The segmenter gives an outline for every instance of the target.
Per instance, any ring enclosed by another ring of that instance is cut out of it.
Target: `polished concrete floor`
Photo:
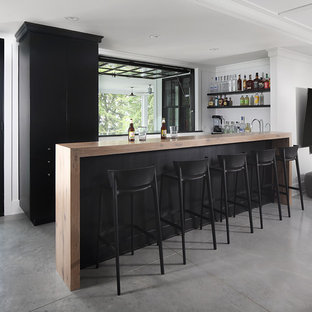
[[[249,234],[248,217],[245,213],[230,219],[231,229],[231,245],[224,244],[226,237],[224,223],[217,223],[218,251],[212,250],[210,225],[201,230],[195,230],[187,233],[187,265],[182,265],[180,237],[175,237],[164,242],[165,262],[166,275],[161,276],[159,272],[157,246],[151,246],[137,251],[134,256],[126,255],[121,257],[122,269],[122,295],[118,297],[116,291],[114,261],[103,262],[98,270],[92,268],[83,270],[81,279],[82,289],[74,292],[69,292],[55,270],[55,261],[54,224],[33,227],[24,215],[11,216],[0,218],[0,312],[47,311],[85,312],[90,311],[176,311],[260,312],[264,311],[295,312],[312,312],[312,199],[305,199],[306,210],[302,213],[297,197],[293,203],[291,219],[287,218],[286,207],[283,206],[284,221],[279,221],[276,206],[271,204],[264,207],[264,230],[259,229],[258,209],[253,211],[256,228],[254,234]]]

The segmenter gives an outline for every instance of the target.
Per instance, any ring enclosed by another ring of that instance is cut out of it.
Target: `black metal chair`
[[[250,232],[253,233],[253,225],[251,204],[250,189],[248,173],[247,160],[246,161],[247,154],[235,154],[233,155],[218,155],[219,167],[212,167],[211,169],[217,171],[221,173],[221,188],[220,211],[220,221],[222,221],[222,216],[225,215],[227,238],[227,243],[230,244],[229,217],[229,203],[236,205],[236,198],[232,202],[228,197],[228,174],[237,174],[241,172],[244,174],[245,186],[246,195],[248,212],[249,212]],[[237,180],[236,178],[235,188],[235,192],[237,192]],[[224,214],[223,211],[223,195],[224,197]]]
[[[213,242],[214,249],[218,249],[217,248],[214,219],[213,199],[212,194],[210,172],[208,158],[203,160],[185,161],[178,161],[174,162],[175,171],[171,172],[163,173],[161,177],[161,185],[160,200],[162,203],[163,182],[165,178],[172,179],[178,182],[179,194],[179,198],[180,206],[179,204],[180,224],[175,223],[162,217],[161,220],[165,223],[177,229],[181,232],[182,240],[183,264],[186,264],[185,237],[185,212],[200,218],[200,229],[202,229],[203,219],[209,220],[211,223]],[[202,180],[202,201],[200,214],[190,209],[185,209],[185,183],[195,181],[198,180]],[[209,217],[204,216],[204,208],[205,186],[207,187],[208,199]]]
[[[259,208],[260,220],[260,226],[262,230],[263,228],[262,203],[262,190],[266,188],[270,187],[274,189],[274,195],[276,191],[277,198],[279,217],[280,220],[282,220],[282,214],[281,209],[280,198],[278,190],[278,186],[279,184],[278,179],[276,159],[275,155],[276,151],[275,149],[270,149],[266,150],[255,151],[251,152],[247,160],[248,163],[251,167],[251,178],[254,167],[256,172],[257,190],[258,204]],[[264,173],[265,167],[267,167],[270,166],[273,168],[274,184],[272,183],[264,184]],[[252,183],[252,177],[251,180],[251,199],[253,194]],[[262,168],[262,180],[260,174],[260,168]]]
[[[163,252],[162,245],[162,236],[160,219],[158,191],[157,184],[156,171],[154,166],[150,166],[148,167],[125,170],[108,170],[109,179],[113,197],[114,227],[114,232],[115,242],[114,246],[117,283],[117,294],[120,295],[120,276],[119,253],[119,233],[118,210],[118,197],[123,194],[130,194],[131,198],[130,212],[131,216],[131,253],[134,254],[134,244],[133,244],[134,228],[151,237],[151,234],[133,223],[134,196],[135,193],[142,192],[151,189],[153,193],[155,216],[155,223],[157,234],[157,242],[159,249],[159,253],[161,274],[164,274]],[[105,238],[105,232],[102,233],[99,226],[98,240],[96,261],[96,265],[98,268],[99,251],[100,243],[108,244]]]
[[[280,191],[281,194],[286,195],[287,201],[288,212],[288,216],[291,217],[290,207],[289,194],[289,189],[296,190],[298,190],[300,194],[301,206],[302,210],[304,210],[304,206],[302,189],[302,185],[301,181],[299,164],[298,155],[298,151],[299,145],[295,145],[291,147],[284,147],[279,149],[279,154],[277,158],[277,160],[282,162],[283,167],[284,179],[284,183],[286,184],[280,184],[281,187],[285,188],[285,193],[284,191]],[[294,187],[289,185],[287,173],[287,163],[292,162],[290,161],[295,161],[297,174],[298,184],[299,187]]]

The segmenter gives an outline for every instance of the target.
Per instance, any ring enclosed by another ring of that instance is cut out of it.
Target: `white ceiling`
[[[268,0],[161,0],[56,0],[52,1],[32,0],[23,1],[17,0],[0,0],[0,36],[7,33],[14,34],[23,21],[28,21],[101,35],[105,36],[100,46],[105,49],[176,60],[184,62],[202,64],[217,64],[230,61],[232,56],[238,61],[245,59],[251,56],[263,56],[265,50],[277,47],[302,47],[307,54],[312,53],[312,29],[306,28],[312,24],[310,7],[277,16],[279,12],[310,3],[310,1]],[[81,18],[78,22],[66,21],[65,16],[73,16]],[[160,34],[159,38],[155,39],[148,38],[152,34]],[[255,20],[251,13],[255,14],[261,21]],[[258,13],[260,5],[264,12]],[[298,21],[305,26],[297,25]],[[211,51],[215,47],[218,51]],[[241,9],[246,6],[246,11]]]

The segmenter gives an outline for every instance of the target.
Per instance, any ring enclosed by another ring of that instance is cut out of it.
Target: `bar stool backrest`
[[[112,188],[114,184],[114,179],[116,182],[117,190],[123,191],[141,189],[152,184],[154,180],[155,176],[155,166],[150,166],[146,167],[132,169],[122,170],[108,170],[108,174],[110,182]]]
[[[178,175],[179,175],[179,170],[181,170],[182,178],[185,179],[191,179],[203,177],[207,172],[209,164],[208,159],[203,159],[205,160],[185,161],[174,161],[174,166],[176,170]]]
[[[276,150],[274,149],[269,149],[265,150],[255,151],[255,153],[258,157],[258,160],[259,164],[270,164],[274,161]]]
[[[240,170],[245,166],[246,160],[246,154],[235,154],[231,155],[218,155],[219,165],[226,170],[231,170],[233,171]]]
[[[295,145],[291,147],[286,147],[280,148],[280,156],[283,157],[283,153],[285,152],[285,159],[288,160],[295,160],[295,158],[296,158],[299,146],[297,145]]]

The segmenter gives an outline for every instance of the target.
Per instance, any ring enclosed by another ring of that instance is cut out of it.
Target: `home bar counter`
[[[107,188],[107,169],[126,169],[146,166],[155,164],[158,176],[165,170],[172,168],[172,161],[202,159],[207,156],[211,162],[216,161],[217,154],[233,154],[255,150],[284,147],[291,145],[291,133],[269,132],[267,133],[253,133],[210,135],[200,134],[188,136],[180,136],[175,140],[155,138],[149,138],[144,142],[128,142],[126,137],[92,142],[60,144],[56,144],[56,269],[70,290],[76,290],[80,288],[80,268],[95,264],[94,255],[98,215],[100,203],[105,203],[105,217],[110,221],[112,214],[110,210],[110,192]],[[150,224],[150,215],[143,210],[139,214],[140,222]],[[149,197],[138,198],[138,208],[149,206]],[[101,261],[113,256],[108,252],[101,255]],[[140,236],[136,244],[136,248],[144,247]],[[169,207],[176,205],[177,200],[169,199]],[[192,189],[189,193],[189,197],[196,193],[196,189]],[[291,183],[291,170],[288,166],[289,182]],[[278,169],[279,175],[279,181],[282,181],[282,171]],[[174,234],[165,231],[164,238]],[[127,250],[127,241],[121,249]],[[214,188],[214,198],[218,197]],[[196,203],[192,196],[192,203]],[[283,203],[286,197],[282,198]]]

